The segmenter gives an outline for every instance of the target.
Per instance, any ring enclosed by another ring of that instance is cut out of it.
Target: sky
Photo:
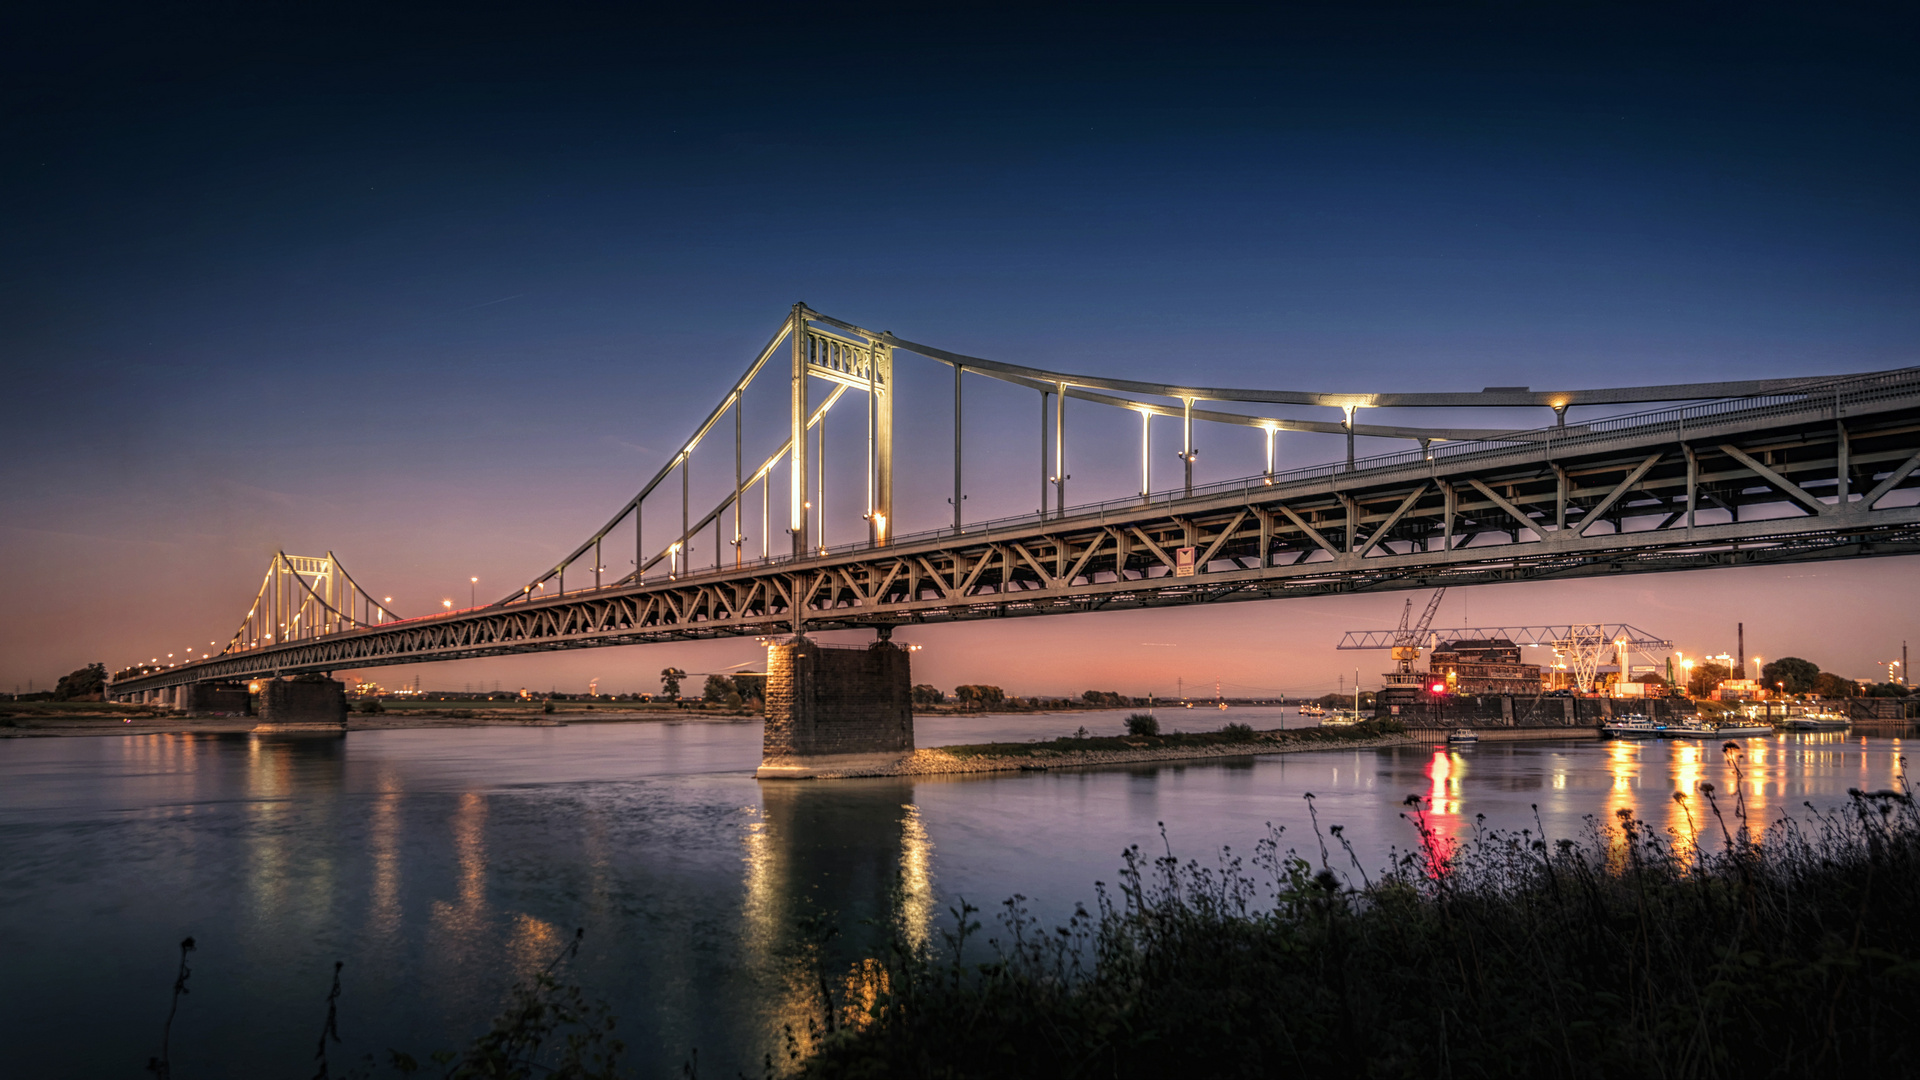
[[[1890,7],[1489,5],[690,6],[669,10],[503,5],[17,5],[0,15],[0,689],[39,687],[92,660],[114,666],[230,637],[275,551],[336,555],[404,615],[514,592],[592,533],[670,457],[796,303],[958,352],[1060,370],[1161,381],[1337,391],[1581,387],[1879,370],[1920,362],[1916,21]],[[1385,594],[914,629],[917,680],[996,683],[1015,693],[1170,692],[1179,684],[1304,693],[1377,678],[1386,657],[1333,651],[1341,630],[1393,625],[1405,597]],[[1920,559],[1473,588],[1450,594],[1440,624],[1629,621],[1696,653],[1730,650],[1740,621],[1750,650],[1863,677],[1920,633]],[[433,687],[652,690],[662,666],[712,672],[755,662],[752,640],[584,651],[365,672]],[[968,388],[969,519],[1030,512],[1038,495],[1035,398],[985,382]],[[903,358],[896,531],[930,528],[950,514],[949,369]],[[1135,420],[1069,408],[1074,503],[1125,495],[1133,484]],[[1201,480],[1258,472],[1257,436],[1208,432]],[[748,399],[749,455],[782,439],[780,386]],[[846,509],[857,510],[856,420],[834,420],[831,450]],[[1282,466],[1332,459],[1337,442],[1284,438]],[[694,466],[696,500],[732,483],[718,453]],[[1380,422],[1514,422],[1383,411]],[[856,514],[829,519],[840,540],[860,528]]]

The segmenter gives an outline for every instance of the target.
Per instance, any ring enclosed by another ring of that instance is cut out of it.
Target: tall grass
[[[1920,815],[1904,782],[1897,791],[1851,792],[1846,807],[1757,827],[1707,785],[1688,808],[1704,837],[1660,833],[1627,810],[1578,839],[1547,840],[1537,828],[1510,832],[1477,827],[1457,845],[1437,835],[1417,797],[1407,800],[1415,844],[1374,875],[1365,872],[1337,827],[1316,828],[1308,857],[1285,849],[1275,829],[1246,862],[1227,851],[1212,866],[1129,849],[1116,884],[1060,927],[1045,929],[1017,896],[1005,904],[989,943],[971,905],[955,910],[956,926],[934,949],[895,944],[877,962],[884,990],[859,1006],[828,1002],[840,1019],[789,1060],[803,1077],[1101,1077],[1322,1076],[1731,1077],[1916,1074],[1910,1024],[1920,1004]]]

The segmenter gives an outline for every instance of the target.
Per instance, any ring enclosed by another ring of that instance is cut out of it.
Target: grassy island
[[[1244,724],[1229,724],[1216,732],[1160,733],[1155,725],[1136,727],[1131,734],[1108,736],[1077,735],[1045,740],[955,745],[919,749],[899,759],[870,761],[843,766],[826,764],[809,775],[821,779],[909,775],[931,775],[1043,770],[1286,753],[1336,748],[1387,745],[1411,740],[1398,722],[1370,722],[1334,727],[1257,731]],[[1140,713],[1135,719],[1153,719]]]

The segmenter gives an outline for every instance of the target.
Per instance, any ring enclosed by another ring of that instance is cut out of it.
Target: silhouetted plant
[[[1128,734],[1134,736],[1156,736],[1160,734],[1160,726],[1156,717],[1147,713],[1133,713],[1126,718],[1125,723]]]
[[[188,956],[196,947],[195,938],[188,936],[180,942],[180,960],[173,988],[169,1011],[163,1029],[162,1047],[159,1056],[150,1058],[147,1068],[159,1080],[167,1080],[171,1077],[170,1046],[171,1029],[178,1010],[180,999],[188,993],[187,983],[191,973],[188,963]]]
[[[339,1043],[337,1006],[341,991],[340,978],[343,962],[335,961],[331,986],[327,999],[327,1012],[314,1057],[320,1063],[313,1080],[329,1080],[328,1040]]]

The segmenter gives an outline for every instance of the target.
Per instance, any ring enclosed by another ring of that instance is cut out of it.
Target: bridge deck
[[[1187,496],[1158,495],[894,539],[888,546],[866,545],[466,611],[233,652],[205,661],[113,683],[116,695],[186,683],[585,647],[900,624],[1038,615],[1406,588],[1920,553],[1920,368],[1836,382],[1816,392],[1711,403],[1563,428],[1550,428],[1358,461],[1208,487]]]

